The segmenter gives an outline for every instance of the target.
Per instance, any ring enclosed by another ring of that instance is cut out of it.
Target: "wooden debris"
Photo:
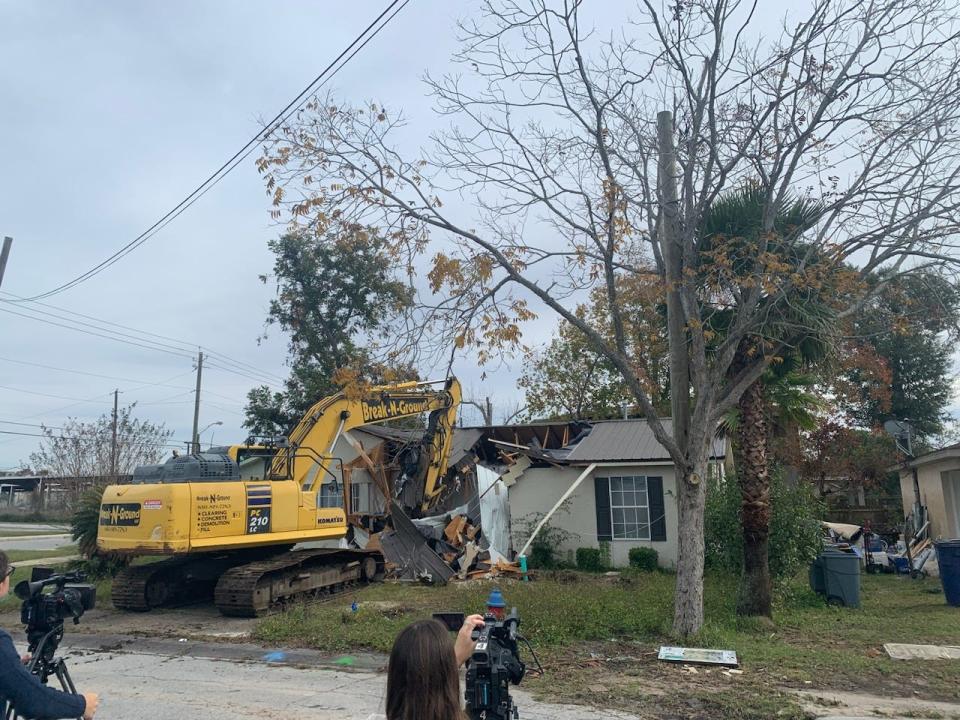
[[[467,573],[474,564],[481,550],[474,543],[470,542],[466,546],[464,551],[459,560],[460,570],[457,575],[461,579],[466,579]]]
[[[459,547],[464,543],[461,535],[468,521],[467,516],[460,515],[453,518],[444,530],[444,534],[447,540],[450,544]]]

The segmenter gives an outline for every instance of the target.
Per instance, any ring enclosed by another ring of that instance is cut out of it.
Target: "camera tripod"
[[[52,675],[58,679],[62,692],[77,695],[77,691],[69,672],[65,659],[54,656],[58,644],[63,635],[63,628],[62,624],[53,628],[41,637],[35,646],[31,640],[29,647],[32,653],[32,658],[28,668],[29,672],[37,677],[41,683],[46,684]],[[3,715],[4,720],[15,720],[20,717],[12,706],[7,703]]]

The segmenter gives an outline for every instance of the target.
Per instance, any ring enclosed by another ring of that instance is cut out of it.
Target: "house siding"
[[[596,501],[593,478],[631,475],[662,476],[666,525],[666,541],[652,541],[615,539],[610,542],[612,563],[616,568],[629,565],[628,552],[632,547],[650,547],[657,551],[661,567],[675,567],[677,556],[677,496],[674,470],[671,465],[639,466],[604,466],[600,465],[587,477],[570,497],[567,512],[561,508],[551,519],[550,524],[580,536],[561,545],[558,549],[562,558],[572,557],[578,547],[599,547],[597,536]],[[567,466],[566,467],[528,468],[509,489],[509,500],[511,512],[514,550],[519,551],[525,538],[523,519],[549,511],[583,471],[585,467]]]
[[[960,518],[956,517],[952,503],[947,503],[944,492],[944,482],[942,473],[960,471],[960,458],[949,458],[925,464],[918,467],[918,482],[920,489],[921,501],[927,508],[930,521],[930,538],[948,538],[960,536]],[[901,489],[904,515],[910,515],[915,497],[911,470],[900,471]]]

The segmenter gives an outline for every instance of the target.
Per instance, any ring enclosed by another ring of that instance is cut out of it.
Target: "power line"
[[[217,184],[265,140],[295,111],[300,108],[305,98],[318,90],[333,77],[361,50],[408,4],[410,0],[392,0],[388,6],[302,91],[239,150],[181,201],[146,230],[106,259],[75,278],[52,289],[23,300],[34,301],[50,297],[70,289],[92,278],[143,244],[176,218]]]
[[[16,421],[0,420],[0,424],[7,424],[20,426],[33,427],[37,427],[53,429],[58,430],[63,430],[63,427],[57,426],[52,426],[43,424],[31,423],[18,422]]]
[[[276,383],[265,382],[262,378],[258,378],[240,370],[233,369],[213,363],[206,363],[205,367],[221,370],[259,383],[265,384],[269,386],[278,384]]]
[[[143,402],[138,402],[138,406],[148,406],[155,405],[170,404],[169,401],[170,401],[188,394],[195,392],[191,389],[189,389],[184,392],[179,393],[153,401]],[[172,404],[178,404],[177,402]]]
[[[89,402],[90,400],[45,393],[11,387],[3,385],[0,385],[0,389],[3,389],[16,392],[34,395],[56,399],[77,401],[78,405],[80,403]]]
[[[222,406],[208,400],[204,400],[204,407],[211,407],[229,415],[241,416],[245,416],[243,410],[235,408],[233,409]]]
[[[92,440],[96,438],[87,438],[79,436],[54,436],[41,433],[29,433],[25,432],[0,430],[0,434],[7,435],[45,438],[55,440]],[[136,442],[122,440],[129,445],[136,445],[154,447],[163,447],[179,449],[180,444]]]
[[[0,311],[27,319],[89,335],[133,346],[164,353],[191,360],[195,357],[184,348],[164,344],[106,328],[90,323],[63,317],[54,313],[30,307],[22,307],[18,310],[24,310],[28,313],[38,313],[64,322],[56,322],[45,318],[27,314],[6,308],[0,307]],[[277,385],[280,381],[272,379],[265,373],[260,377],[255,376],[253,371],[248,371],[239,366],[239,361],[235,361],[237,368],[249,379],[269,385]],[[85,329],[77,325],[93,329],[101,332]]]
[[[193,370],[178,374],[164,381],[150,382],[128,378],[95,373],[73,369],[51,366],[45,364],[0,357],[0,361],[68,373],[124,382],[139,383],[136,387],[121,391],[123,393],[129,393],[147,387],[164,387],[174,389],[193,391],[190,387],[167,384],[168,380],[172,380],[189,375],[193,375]],[[204,393],[229,401],[234,402],[236,398],[204,389]]]
[[[131,341],[125,339],[87,330],[71,325],[55,322],[39,317],[29,315],[5,308],[0,308],[0,312],[3,312],[31,320],[70,330],[89,335],[111,340],[133,346],[139,347],[189,359],[193,356],[181,352],[177,352],[157,346],[153,346]],[[52,314],[30,308],[31,311],[50,315]],[[80,323],[79,324],[84,325],[87,323]]]
[[[93,397],[64,406],[49,410],[45,410],[34,414],[21,417],[20,419],[23,420],[35,418],[41,415],[45,415],[49,413],[56,413],[81,405],[91,403],[105,397],[109,394],[113,394],[112,393],[102,393]]]
[[[88,320],[101,325],[105,325],[128,331],[128,333],[119,333],[108,328],[96,328],[103,331],[161,345],[192,354],[199,344],[168,336],[143,330],[72,310],[48,303],[29,301],[34,305]],[[273,377],[282,382],[281,376],[261,369],[244,361],[238,360],[211,348],[205,347],[199,347],[209,354],[221,357],[223,362],[242,368],[245,368],[252,373],[266,377]],[[14,300],[0,300],[4,302],[28,302],[26,298],[4,291],[0,291],[4,295]],[[28,309],[63,320],[57,313],[45,313],[34,308],[20,308]],[[150,338],[167,341],[167,343],[158,343]],[[137,338],[128,334],[133,333],[146,337]],[[169,346],[171,342],[185,347]]]
[[[88,372],[79,370],[46,365],[46,364],[32,362],[3,357],[0,357],[0,361],[13,363],[28,366],[80,375],[124,382],[141,383],[145,381],[121,377]],[[160,381],[156,383],[146,383],[142,386],[160,386],[181,389],[190,389],[183,386],[166,385]],[[179,377],[188,374],[193,374],[192,371],[176,376]]]

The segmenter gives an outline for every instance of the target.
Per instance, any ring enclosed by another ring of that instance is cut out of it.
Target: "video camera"
[[[509,684],[518,685],[525,675],[526,668],[519,655],[518,640],[522,639],[518,632],[520,621],[516,608],[503,619],[491,613],[484,616],[484,627],[474,631],[472,638],[476,641],[476,647],[467,665],[465,698],[467,712],[472,720],[515,720],[520,716],[509,693]],[[459,631],[466,617],[462,613],[438,613],[433,616],[453,631]]]
[[[53,658],[64,632],[64,620],[70,616],[77,625],[84,612],[95,607],[96,591],[95,585],[81,584],[85,577],[81,572],[54,574],[50,568],[34,567],[30,579],[22,581],[14,587],[14,594],[23,601],[21,608],[21,621],[25,626],[29,651],[33,656],[31,670],[45,682],[53,663]]]

